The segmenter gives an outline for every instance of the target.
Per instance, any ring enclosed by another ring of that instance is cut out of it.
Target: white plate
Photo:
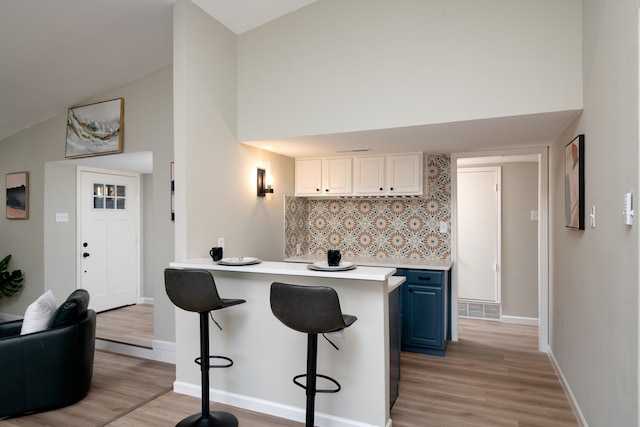
[[[320,271],[344,271],[353,269],[357,268],[355,264],[350,262],[342,262],[337,266],[329,266],[327,262],[315,262],[306,266],[310,269]]]
[[[225,265],[236,266],[256,264],[260,263],[261,261],[260,259],[253,257],[233,257],[231,258],[224,258],[219,261],[218,260],[218,264]]]

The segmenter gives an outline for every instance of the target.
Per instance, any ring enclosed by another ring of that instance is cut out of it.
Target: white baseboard
[[[568,398],[570,404],[578,422],[581,427],[589,427],[571,389],[561,369],[560,368],[550,347],[548,347],[547,353],[554,369],[560,380],[560,382]]]
[[[232,406],[299,422],[304,423],[305,419],[305,408],[300,408],[282,404],[275,402],[227,392],[210,388],[210,400]],[[332,416],[327,414],[316,412],[315,414],[316,424],[328,427],[374,427],[373,425],[364,423],[354,420]],[[175,381],[173,390],[177,393],[183,394],[199,398],[201,397],[201,386],[183,382]],[[391,419],[387,423],[387,427],[391,427]]]
[[[99,339],[96,339],[96,343],[95,348],[101,350],[110,351],[116,353],[152,360],[175,364],[176,362],[176,345],[172,342],[153,340],[152,345],[152,349],[143,348]]]
[[[138,299],[138,304],[148,304],[153,305],[154,303],[154,299],[152,298],[144,298],[144,297]]]
[[[502,315],[499,321],[506,323],[526,325],[535,326],[539,326],[539,319],[537,318],[520,317],[516,316],[510,316]]]

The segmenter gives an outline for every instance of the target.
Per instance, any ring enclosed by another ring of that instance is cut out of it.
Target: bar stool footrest
[[[216,359],[220,359],[224,360],[228,362],[228,364],[215,365],[211,365],[208,367],[213,368],[227,368],[233,366],[233,360],[230,358],[225,356],[211,355],[210,354],[209,359],[209,360]],[[201,357],[197,357],[194,361],[196,364],[201,365]]]
[[[316,374],[316,377],[325,379],[331,382],[336,385],[336,389],[318,389],[316,388],[315,392],[320,393],[338,393],[341,389],[341,385],[334,379],[328,376],[320,374]],[[300,387],[307,390],[306,385],[301,383],[302,382],[296,381],[300,378],[307,377],[307,374],[301,374],[293,377],[293,382]]]

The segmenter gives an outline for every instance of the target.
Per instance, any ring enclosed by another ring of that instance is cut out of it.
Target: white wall
[[[217,245],[218,237],[225,237],[224,256],[255,256],[267,260],[282,260],[284,256],[284,195],[293,195],[294,167],[293,159],[239,144],[235,138],[236,92],[236,35],[187,0],[180,0],[174,6],[174,70],[176,189],[176,259],[208,257],[210,248]],[[256,197],[256,171],[258,166],[265,167],[269,162],[274,180],[275,194],[264,198]]]
[[[21,316],[29,303],[47,289],[52,289],[60,303],[77,286],[76,255],[76,166],[63,163],[67,111],[1,141],[4,153],[0,158],[0,174],[22,170],[30,171],[30,219],[25,221],[9,221],[0,216],[0,253],[14,253],[11,268],[23,268],[25,275],[25,287],[23,292],[10,300],[0,300],[0,312]],[[91,99],[87,103],[125,97],[125,128],[123,152],[153,151],[154,160],[153,174],[145,179],[145,220],[143,242],[144,258],[143,289],[149,289],[156,305],[155,333],[158,340],[174,341],[173,308],[164,292],[163,269],[173,257],[173,224],[170,220],[170,163],[172,159],[172,68],[166,67],[124,87]],[[55,223],[55,212],[68,212],[70,221],[66,223]]]
[[[437,0],[321,0],[272,22],[240,35],[238,39],[238,138],[242,141],[408,126],[578,109],[582,108],[580,0],[459,0],[455,1]]]
[[[533,162],[519,162],[502,164],[502,258],[501,271],[502,315],[538,319],[538,314],[538,235],[538,221],[531,221],[531,210],[538,210],[538,164]]]
[[[638,222],[631,226],[624,225],[622,211],[622,194],[628,191],[638,194],[638,0],[583,0],[584,111],[550,148],[551,246],[550,347],[578,405],[585,422],[590,426],[638,426]],[[596,228],[590,228],[588,222],[583,232],[564,227],[564,146],[578,134],[585,134],[585,205],[587,214],[592,206],[596,206]]]

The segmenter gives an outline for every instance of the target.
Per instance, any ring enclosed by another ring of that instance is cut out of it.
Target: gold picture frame
[[[123,146],[124,116],[124,98],[118,98],[112,100],[75,107],[68,110],[65,152],[65,158],[78,158],[121,153]]]

